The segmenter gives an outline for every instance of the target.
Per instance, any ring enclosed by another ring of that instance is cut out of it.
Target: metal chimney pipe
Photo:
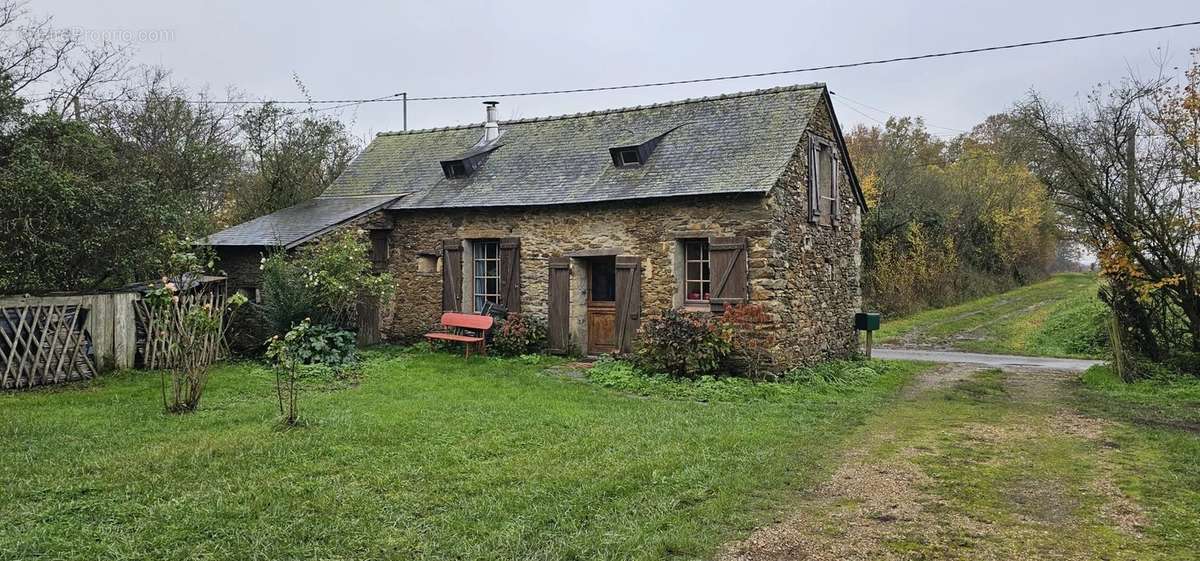
[[[483,142],[486,143],[493,141],[499,137],[499,128],[496,116],[496,111],[497,101],[486,101],[482,103],[486,106],[486,121],[484,127],[484,133]]]

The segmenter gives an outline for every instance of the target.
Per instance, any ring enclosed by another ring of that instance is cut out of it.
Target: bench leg
[[[486,347],[486,339],[483,340],[479,342],[480,350],[480,355],[483,356],[487,356]]]
[[[470,354],[470,349],[472,345],[471,343],[465,341],[464,346],[464,358],[469,358]]]

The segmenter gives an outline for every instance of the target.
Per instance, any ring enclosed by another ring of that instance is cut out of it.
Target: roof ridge
[[[540,122],[578,118],[619,113],[704,102],[772,94],[787,91],[794,91],[827,87],[824,82],[813,82],[804,84],[797,84],[707,96],[668,101],[644,105],[630,106],[540,117],[523,118],[504,121],[498,121],[500,125]],[[476,128],[482,127],[484,122],[402,131],[388,131],[380,132],[375,136],[399,136],[435,132]]]

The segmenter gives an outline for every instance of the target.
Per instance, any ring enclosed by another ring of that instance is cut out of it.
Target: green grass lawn
[[[305,428],[279,430],[270,372],[246,363],[216,369],[199,412],[179,417],[162,414],[157,375],[137,372],[109,375],[89,384],[0,396],[0,559],[624,559],[701,558],[768,518],[784,499],[824,478],[843,438],[881,406],[921,365],[877,362],[886,372],[871,382],[853,386],[816,386],[770,399],[701,402],[632,395],[545,373],[545,366],[526,361],[394,354],[370,360],[359,387],[306,393],[300,406]]]
[[[876,335],[880,343],[910,347],[931,347],[974,352],[1079,358],[1100,358],[1104,353],[1106,336],[1103,321],[1106,309],[1097,296],[1097,281],[1094,275],[1074,273],[1056,275],[1045,281],[951,307],[926,311],[895,319],[884,318],[882,327]]]

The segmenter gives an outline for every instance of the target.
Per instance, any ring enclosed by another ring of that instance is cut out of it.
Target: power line
[[[850,98],[840,93],[831,91],[830,94],[836,96],[844,101],[875,111],[888,117],[897,117],[897,114],[867,104]],[[924,122],[926,126],[939,129],[954,131],[957,133],[969,134],[969,131],[951,127],[942,126],[927,122]],[[855,109],[851,106],[847,107],[870,119],[881,124],[886,124],[873,117],[868,116],[864,113]],[[957,136],[955,135],[947,135],[950,136]]]
[[[771,71],[689,79],[569,89],[541,90],[501,93],[408,97],[406,101],[440,101],[501,98],[597,92],[724,81],[870,66],[956,56],[1086,40],[1179,28],[1200,25],[1200,20],[1162,25],[1007,44],[898,57]],[[363,99],[296,100],[187,100],[192,103],[231,104],[245,105],[270,103],[284,105],[342,105],[338,108],[371,103],[402,101],[403,92],[380,97]]]

